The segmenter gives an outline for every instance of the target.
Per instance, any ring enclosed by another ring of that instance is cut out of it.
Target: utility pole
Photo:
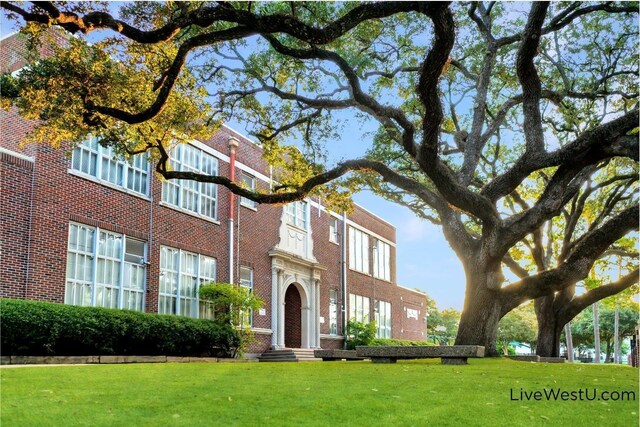
[[[567,361],[570,362],[574,362],[574,351],[571,331],[570,322],[569,322],[565,324],[565,335],[566,339],[567,355]]]
[[[618,364],[620,363],[620,351],[619,328],[619,309],[617,301],[616,302],[614,322],[614,358],[613,363]]]
[[[621,363],[620,345],[619,330],[619,312],[618,295],[615,295],[615,306],[614,329],[614,358],[613,363],[617,364]],[[622,258],[618,257],[618,281],[621,276],[621,259]]]
[[[600,346],[599,323],[598,302],[593,304],[593,315],[594,337],[594,351],[595,349],[594,358],[594,363],[600,363]]]

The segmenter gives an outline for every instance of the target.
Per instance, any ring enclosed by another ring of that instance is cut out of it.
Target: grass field
[[[567,426],[638,426],[638,369],[621,366],[529,363],[495,359],[471,360],[468,366],[444,366],[437,359],[400,362],[388,365],[354,362],[171,364],[95,365],[59,367],[0,368],[1,402],[1,423],[3,427],[88,425],[93,426],[277,426],[283,425],[352,426],[529,426],[544,425]],[[526,400],[526,395],[545,389],[578,393],[583,390],[583,400]],[[630,391],[636,395],[624,401],[605,401],[608,392],[614,397]]]

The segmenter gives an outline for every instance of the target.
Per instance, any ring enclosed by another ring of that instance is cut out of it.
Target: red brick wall
[[[0,152],[0,272],[0,291],[1,295],[13,298],[25,298],[26,294],[28,267],[28,249],[31,195],[31,186],[33,175],[34,163],[30,161],[16,157],[10,154]]]
[[[399,309],[393,311],[393,335],[402,337],[403,339],[416,340],[427,340],[426,327],[426,323],[425,319],[427,315],[426,302],[426,295],[422,293],[401,287],[397,287],[396,300]],[[413,309],[418,311],[418,319],[407,317],[407,309]]]

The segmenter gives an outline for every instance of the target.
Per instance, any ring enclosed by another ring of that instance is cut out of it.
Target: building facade
[[[342,348],[345,319],[376,320],[379,337],[425,340],[426,295],[396,284],[395,227],[357,205],[349,216],[329,212],[316,198],[280,206],[263,205],[235,196],[223,186],[189,181],[157,179],[144,155],[125,161],[114,157],[112,152],[91,139],[77,147],[55,150],[45,145],[20,146],[20,142],[34,124],[19,117],[15,110],[0,110],[0,257],[0,296],[196,317],[210,317],[209,307],[198,299],[198,286],[212,281],[228,282],[249,288],[266,302],[262,309],[244,316],[244,327],[251,327],[258,339],[249,352],[258,354],[268,349],[295,348]],[[179,145],[170,153],[173,170],[188,170],[231,177],[249,187],[267,191],[273,184],[271,170],[262,158],[261,147],[225,125],[208,140]],[[8,54],[19,42],[12,36],[0,41],[0,56],[8,61],[19,56]]]

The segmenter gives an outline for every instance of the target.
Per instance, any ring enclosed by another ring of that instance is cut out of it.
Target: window
[[[329,335],[337,335],[337,312],[338,308],[337,306],[338,300],[337,296],[338,294],[337,290],[331,288],[329,299]]]
[[[358,295],[353,294],[349,294],[349,319],[354,320],[360,322],[369,322],[370,302],[369,298]]]
[[[349,268],[369,275],[369,236],[361,231],[350,226],[349,239]]]
[[[381,301],[377,301],[375,311],[376,309],[375,317],[377,328],[377,338],[391,338],[391,305],[389,302]]]
[[[337,218],[330,217],[329,220],[329,240],[334,243],[338,243],[338,227],[339,227]]]
[[[255,190],[255,177],[242,173],[240,175],[242,185],[246,188],[251,190]],[[240,202],[242,206],[248,207],[254,209],[256,208],[256,203],[248,198],[242,197]]]
[[[239,274],[239,284],[246,289],[251,293],[253,292],[253,269],[246,267],[241,266]],[[252,327],[253,312],[252,310],[248,310],[240,313],[241,327]]]
[[[145,250],[147,245],[143,242],[123,235],[84,225],[71,223],[69,229],[66,276],[65,303],[73,305],[107,307],[144,311],[144,294],[146,278]]]
[[[297,202],[290,203],[286,205],[286,213],[287,223],[302,229],[307,229],[306,213],[307,203],[303,201],[295,201]]]
[[[201,317],[211,318],[213,312],[208,306],[203,306],[199,303],[198,292],[200,285],[215,281],[216,271],[216,259],[169,247],[161,246],[160,255],[159,314],[173,314],[196,318]]]
[[[210,183],[203,183],[191,180],[169,180],[163,183],[162,196],[162,201],[168,204],[211,219],[216,219],[217,185]],[[169,162],[171,169],[175,171],[195,172],[207,175],[217,175],[218,167],[217,159],[210,155],[188,144],[180,144],[175,147]]]
[[[148,171],[149,164],[147,155],[143,154],[132,156],[128,161],[118,157],[114,153],[112,147],[104,147],[99,144],[96,138],[92,137],[76,147],[73,152],[71,169],[93,177],[99,181],[123,188],[142,195],[147,195],[148,191],[149,172]]]
[[[376,239],[374,249],[374,276],[387,281],[391,281],[390,260],[390,245],[379,240]]]

